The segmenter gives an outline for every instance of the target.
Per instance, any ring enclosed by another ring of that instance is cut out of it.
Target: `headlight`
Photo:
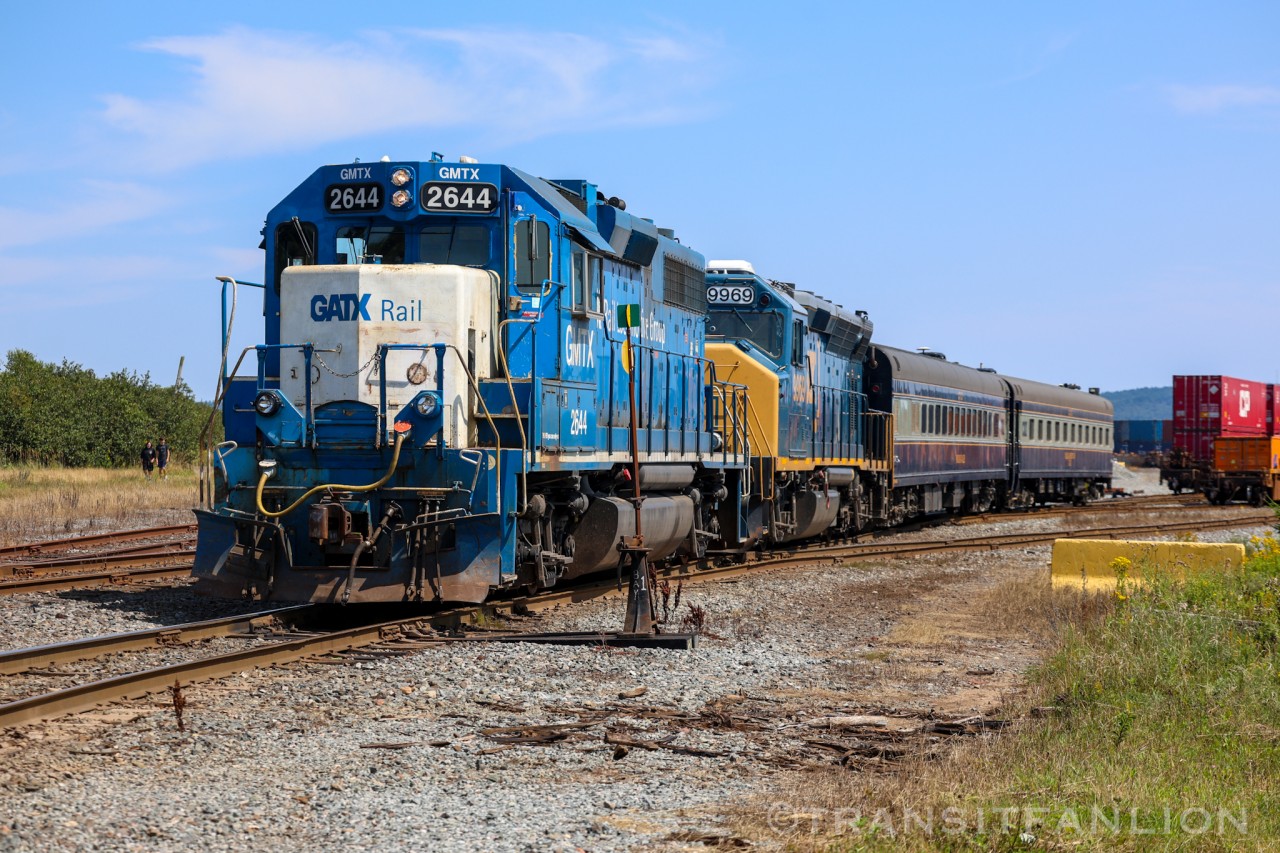
[[[415,402],[415,407],[419,415],[427,418],[437,410],[439,402],[433,394],[426,393],[419,396]]]
[[[397,190],[391,195],[391,200],[394,207],[401,208],[405,206],[410,202],[412,197],[410,193],[404,190]]]
[[[254,403],[254,408],[261,416],[268,417],[273,415],[280,409],[281,403],[280,398],[274,393],[270,391],[262,391],[256,397]]]
[[[401,187],[409,183],[412,177],[411,173],[407,169],[400,168],[392,172],[391,181],[396,187]]]

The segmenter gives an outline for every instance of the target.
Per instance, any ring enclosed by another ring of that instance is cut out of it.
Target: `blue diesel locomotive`
[[[634,362],[643,532],[651,559],[703,556],[711,542],[742,540],[746,523],[738,500],[747,470],[744,389],[716,380],[704,354],[706,292],[703,258],[583,180],[545,181],[511,167],[431,159],[322,167],[278,204],[266,219],[265,342],[240,355],[256,359],[256,376],[228,378],[222,394],[226,442],[211,450],[194,573],[200,586],[215,593],[299,601],[482,601],[499,589],[536,588],[617,565],[619,538],[633,535],[629,369]],[[631,343],[617,321],[619,306],[639,306]]]
[[[481,601],[503,590],[533,590],[621,565],[620,541],[634,536],[637,486],[648,558],[693,560],[822,535],[845,535],[931,513],[1023,506],[1042,500],[1085,500],[1110,478],[1110,404],[1098,396],[967,368],[938,358],[872,345],[870,319],[786,283],[765,280],[746,261],[704,261],[703,257],[584,180],[544,180],[506,166],[432,160],[325,166],[272,209],[265,224],[264,339],[225,372],[228,323],[224,320],[223,443],[207,451],[195,570],[198,586],[214,594],[315,602]],[[636,471],[631,467],[632,382],[635,390]],[[246,359],[257,368],[253,375],[238,375]]]

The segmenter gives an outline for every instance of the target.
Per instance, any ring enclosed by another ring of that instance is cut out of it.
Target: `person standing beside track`
[[[150,440],[147,440],[140,454],[145,479],[150,480],[154,469],[157,457],[157,453]]]
[[[166,437],[162,437],[156,450],[156,459],[160,478],[167,481],[167,470],[169,459],[169,448]]]

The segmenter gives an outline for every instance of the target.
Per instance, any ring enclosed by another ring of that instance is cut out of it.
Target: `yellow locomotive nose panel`
[[[771,367],[754,359],[734,344],[708,342],[705,346],[706,356],[715,367],[718,381],[742,385],[747,387],[748,413],[747,421],[749,445],[755,455],[776,456],[779,437],[779,379]]]

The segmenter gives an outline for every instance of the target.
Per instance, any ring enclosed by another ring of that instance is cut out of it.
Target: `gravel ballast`
[[[135,702],[0,734],[0,850],[334,850],[415,849],[492,851],[694,849],[726,834],[724,813],[794,781],[796,770],[830,762],[810,747],[812,721],[834,714],[875,713],[946,718],[992,713],[1000,693],[1014,689],[1042,651],[1026,637],[979,631],[945,636],[937,652],[913,656],[893,639],[901,624],[964,608],[1002,581],[1047,576],[1048,547],[779,571],[685,587],[671,627],[700,611],[705,632],[694,651],[472,644],[431,647],[408,656],[292,665],[185,688],[184,732],[166,696]],[[205,599],[177,587],[17,596],[0,600],[8,649],[265,608]],[[614,600],[565,607],[521,626],[533,631],[612,630],[620,627],[622,603]],[[547,743],[511,745],[503,739],[523,734],[548,738]],[[1203,536],[1236,542],[1258,529]],[[546,725],[569,726],[548,736]]]

